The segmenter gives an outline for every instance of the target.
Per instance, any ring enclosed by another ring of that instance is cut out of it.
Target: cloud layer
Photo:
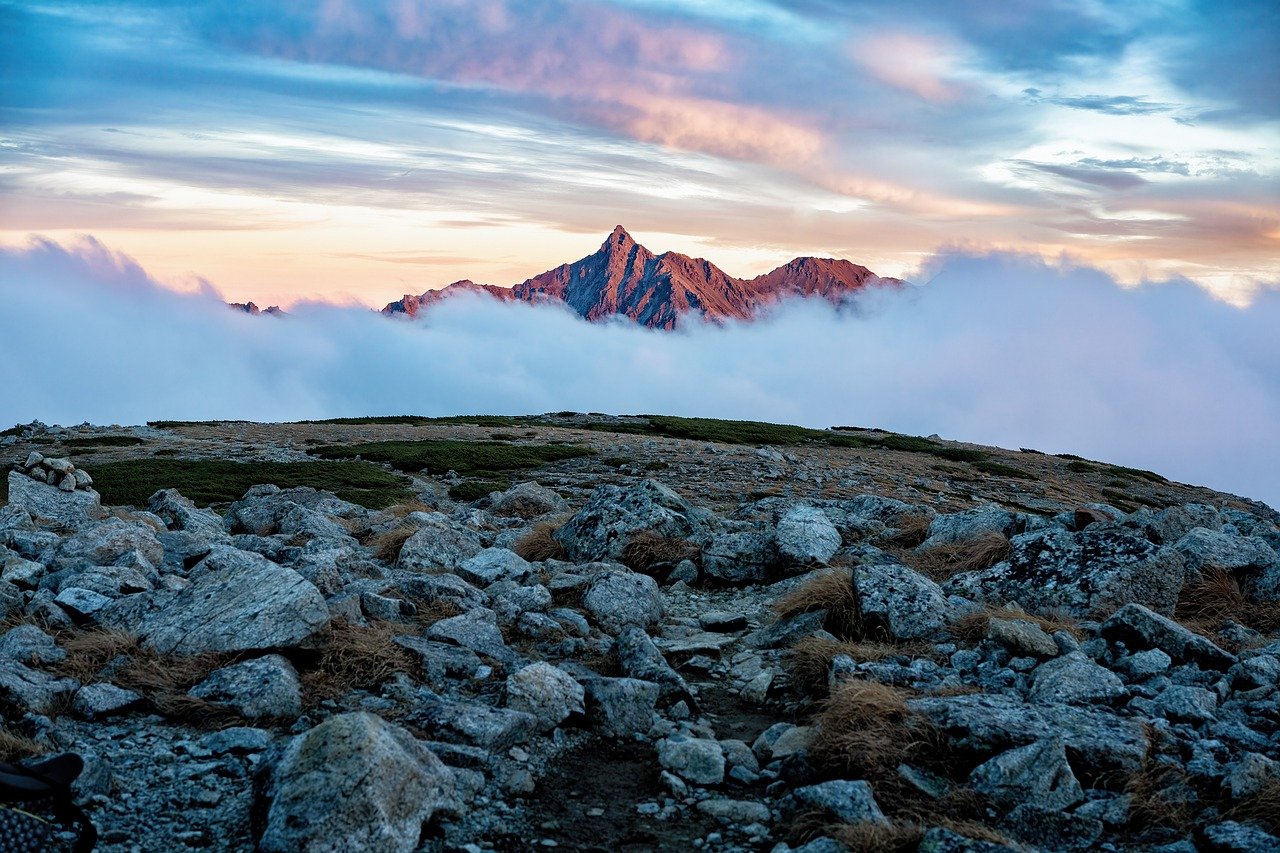
[[[10,379],[0,400],[0,422],[133,423],[156,418],[284,420],[368,414],[534,413],[564,409],[738,417],[821,426],[853,424],[1052,452],[1069,452],[1138,467],[1280,504],[1280,457],[1274,452],[1280,418],[1280,290],[1265,290],[1248,310],[1226,306],[1185,281],[1124,290],[1097,269],[1052,264],[1016,254],[943,254],[929,260],[918,279],[928,285],[863,300],[838,312],[819,302],[793,302],[753,325],[692,326],[670,335],[627,325],[591,325],[560,309],[464,298],[447,301],[419,322],[396,322],[362,309],[305,304],[286,320],[233,314],[211,286],[188,296],[166,289],[133,261],[87,238],[71,247],[40,240],[21,250],[0,250],[0,361]]]

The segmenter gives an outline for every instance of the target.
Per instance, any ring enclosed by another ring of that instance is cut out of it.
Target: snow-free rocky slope
[[[681,315],[691,314],[712,322],[752,319],[760,309],[788,297],[820,297],[836,303],[869,286],[901,286],[899,279],[880,278],[866,268],[846,260],[803,257],[753,279],[732,278],[709,261],[673,252],[655,254],[637,242],[619,225],[593,255],[540,274],[510,288],[477,284],[466,279],[417,296],[408,294],[383,308],[383,314],[416,316],[423,308],[459,293],[483,293],[503,301],[562,302],[586,319],[595,321],[620,314],[650,328],[672,329]]]
[[[569,850],[1272,851],[1280,846],[1280,515],[1258,503],[1103,463],[861,430],[807,431],[719,422],[560,413],[532,418],[370,419],[308,424],[166,423],[135,427],[20,427],[0,437],[7,472],[0,528],[0,760],[71,749],[89,765],[76,791],[108,851]],[[468,502],[476,477],[430,468],[408,471],[413,503],[375,510],[311,488],[263,484],[211,509],[159,487],[141,506],[104,506],[102,494],[128,494],[156,470],[203,491],[218,487],[203,460],[229,459],[290,476],[354,443],[443,441],[460,469],[481,455],[567,445],[593,452],[518,471],[490,472],[502,489]]]

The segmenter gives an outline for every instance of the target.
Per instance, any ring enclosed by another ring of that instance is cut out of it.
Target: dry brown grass
[[[405,625],[376,621],[365,627],[339,621],[332,623],[314,665],[302,674],[305,695],[312,700],[336,698],[356,689],[374,690],[398,672],[412,672],[416,665],[413,656],[391,639],[397,634],[405,633]]]
[[[1229,572],[1215,569],[1184,585],[1175,609],[1175,619],[1187,627],[1216,640],[1216,634],[1228,619],[1264,633],[1270,633],[1280,630],[1280,602],[1261,603],[1247,600],[1238,580]]]
[[[993,618],[1026,620],[1034,623],[1047,633],[1051,634],[1062,629],[1078,639],[1085,639],[1085,633],[1071,617],[1053,614],[1042,616],[1029,614],[1020,609],[999,608],[990,606],[984,609],[967,612],[948,623],[948,631],[957,639],[970,644],[976,643],[986,637],[989,623]]]
[[[371,548],[376,559],[389,564],[393,564],[397,561],[404,543],[418,530],[412,525],[405,524],[397,526],[389,530],[373,535],[365,544]]]
[[[674,565],[686,559],[697,560],[701,553],[700,546],[681,538],[663,536],[652,531],[641,531],[633,536],[624,548],[621,557],[621,562],[632,570],[650,574],[656,567],[664,565]]]
[[[907,516],[899,519],[896,534],[887,540],[886,544],[902,548],[914,548],[921,544],[927,539],[932,520],[930,515],[920,514]]]
[[[941,544],[920,552],[908,551],[901,554],[901,558],[914,569],[939,582],[961,573],[986,569],[1008,558],[1011,553],[1010,541],[1004,536],[995,532],[989,532],[974,539]]]
[[[23,759],[42,754],[47,751],[42,745],[29,738],[0,726],[0,762],[12,763]]]
[[[1244,799],[1227,814],[1228,819],[1258,824],[1272,834],[1280,834],[1280,781],[1273,780],[1257,793]]]
[[[466,611],[458,603],[449,599],[436,599],[424,604],[419,604],[416,614],[413,619],[414,624],[424,627],[428,627],[444,619],[459,615]]]
[[[922,643],[891,643],[844,641],[834,641],[820,637],[805,637],[791,647],[788,666],[794,678],[803,686],[812,690],[825,687],[830,664],[838,655],[845,655],[857,661],[883,661],[897,656],[906,655],[913,658],[925,656],[930,652],[930,647]]]
[[[563,515],[539,523],[527,534],[516,543],[513,550],[524,559],[531,562],[539,562],[551,559],[563,560],[566,555],[563,545],[553,537],[554,532],[566,522],[569,516]]]
[[[772,608],[780,618],[788,618],[818,610],[825,610],[827,614],[823,624],[827,630],[838,637],[849,639],[859,636],[860,612],[857,592],[853,584],[851,572],[846,570],[828,571],[816,576],[780,598],[772,604]]]
[[[436,511],[437,508],[428,504],[418,501],[396,504],[386,508],[384,512],[396,518],[403,518],[415,512],[430,513]]]
[[[1124,783],[1124,792],[1132,797],[1129,815],[1129,825],[1138,831],[1150,827],[1167,827],[1190,833],[1194,821],[1195,811],[1191,802],[1191,792],[1189,776],[1181,768],[1148,760],[1138,772],[1131,775]]]
[[[884,784],[900,787],[896,769],[915,747],[925,742],[929,732],[927,722],[908,711],[906,704],[909,694],[896,688],[875,682],[847,681],[838,686],[822,704],[816,722],[816,733],[810,749],[811,755],[818,765],[840,773],[850,772],[859,774],[848,778],[865,778],[879,791]]]

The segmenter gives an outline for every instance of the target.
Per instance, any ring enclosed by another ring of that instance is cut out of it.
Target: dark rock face
[[[733,278],[708,261],[674,252],[655,254],[637,242],[619,225],[597,252],[578,261],[565,264],[509,288],[463,280],[417,296],[408,294],[382,308],[382,314],[416,316],[424,309],[446,298],[463,293],[486,295],[505,301],[563,303],[585,319],[595,321],[621,314],[648,328],[673,329],[682,316],[691,314],[712,322],[752,319],[763,308],[788,297],[818,297],[837,304],[858,291],[874,285],[901,286],[900,280],[878,277],[868,269],[846,260],[803,257],[751,280]]]

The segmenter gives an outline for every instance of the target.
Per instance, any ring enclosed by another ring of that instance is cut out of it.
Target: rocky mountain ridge
[[[728,275],[709,261],[673,252],[656,254],[636,242],[621,225],[608,236],[598,251],[578,261],[558,267],[509,288],[463,280],[416,296],[408,294],[382,308],[382,314],[416,316],[422,309],[459,293],[482,293],[504,301],[542,302],[562,302],[588,321],[623,315],[648,328],[673,329],[681,316],[694,315],[712,322],[753,319],[761,309],[788,297],[820,297],[836,304],[869,286],[902,286],[901,280],[877,276],[866,268],[845,260],[802,257],[754,279],[739,279]]]
[[[417,502],[376,510],[315,489],[255,485],[216,512],[164,487],[139,506],[102,506],[92,462],[167,439],[178,453],[208,452],[215,437],[290,449],[308,431],[360,441],[365,425],[162,424],[138,428],[29,428],[4,438],[13,464],[0,517],[0,761],[35,752],[77,751],[87,762],[76,796],[101,831],[101,849],[500,851],[543,847],[575,850],[836,851],[1268,851],[1280,844],[1280,527],[1267,507],[1146,477],[1145,505],[1125,509],[1095,501],[1064,504],[1065,487],[1034,498],[1009,483],[961,507],[911,474],[891,490],[824,492],[831,481],[871,486],[870,468],[961,457],[961,447],[898,442],[899,447],[745,446],[631,433],[639,419],[594,420],[584,435],[609,459],[575,458],[529,472],[533,478],[470,500],[446,498],[451,469],[416,471]],[[500,439],[475,426],[373,424],[388,440],[437,432],[517,449],[540,440],[518,423],[566,437],[571,417],[506,421]],[[768,491],[694,486],[697,467],[728,466]],[[1023,469],[1093,478],[1082,462],[1023,451]],[[103,452],[65,459],[29,447],[85,449],[95,433]]]

